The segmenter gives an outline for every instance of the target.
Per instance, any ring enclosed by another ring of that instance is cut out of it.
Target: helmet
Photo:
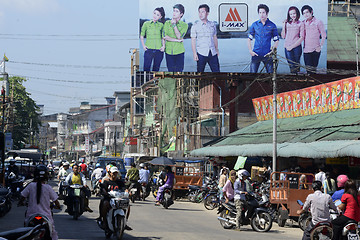
[[[322,186],[322,185],[321,181],[315,181],[312,183],[312,187],[314,191],[321,190]]]
[[[70,165],[69,162],[67,162],[67,161],[63,163],[63,166],[69,166]]]
[[[100,163],[96,163],[95,167],[97,168],[101,167],[101,164]]]
[[[337,178],[337,185],[339,188],[343,188],[345,184],[346,181],[350,179],[345,175],[339,175]]]
[[[36,166],[34,173],[34,179],[37,180],[47,180],[48,178],[48,170],[46,166],[44,165],[40,165]]]
[[[242,169],[238,171],[238,176],[241,180],[243,176],[248,177],[246,178],[250,177],[250,173],[246,170],[244,169]]]
[[[143,163],[141,163],[139,164],[140,168],[144,168],[145,164]]]
[[[110,164],[106,166],[106,171],[109,172],[111,168],[112,167],[114,166]]]

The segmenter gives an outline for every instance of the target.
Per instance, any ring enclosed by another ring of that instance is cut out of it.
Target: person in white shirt
[[[96,168],[91,175],[91,179],[90,177],[92,184],[92,189],[94,189],[95,184],[97,180],[102,178],[104,169],[102,168],[101,167],[100,163],[96,163],[95,168]]]
[[[326,179],[326,175],[322,168],[321,167],[317,170],[320,171],[316,174],[315,175],[315,180],[317,181],[321,181],[319,182],[323,183],[325,182],[327,178]]]
[[[61,179],[61,177],[65,177],[66,178],[68,174],[69,174],[73,171],[69,168],[70,166],[71,165],[67,162],[66,161],[60,169],[59,168],[58,179]]]

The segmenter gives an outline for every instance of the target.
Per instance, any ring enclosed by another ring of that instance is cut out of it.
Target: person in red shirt
[[[80,165],[81,170],[81,174],[82,173],[86,176],[87,176],[86,172],[87,174],[87,164],[86,164],[84,159]]]
[[[337,207],[344,212],[344,214],[339,216],[339,217],[332,221],[333,229],[333,240],[336,240],[341,238],[341,233],[344,226],[346,225],[348,221],[353,220],[359,223],[360,219],[360,196],[356,188],[356,186],[355,181],[351,180],[346,181],[344,188],[344,193],[341,198],[341,202],[343,202]]]

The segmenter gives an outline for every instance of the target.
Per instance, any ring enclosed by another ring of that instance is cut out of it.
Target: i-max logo
[[[247,7],[249,7],[245,4],[241,3],[236,4],[236,3],[232,4],[228,3],[224,3],[219,5],[219,27],[220,31],[224,32],[237,31],[241,32],[243,31],[247,31],[247,22],[248,17],[247,14],[248,12]]]

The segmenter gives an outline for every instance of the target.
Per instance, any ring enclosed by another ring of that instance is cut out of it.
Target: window
[[[134,110],[135,114],[144,114],[145,112],[145,99],[143,98],[135,98],[135,108]]]

